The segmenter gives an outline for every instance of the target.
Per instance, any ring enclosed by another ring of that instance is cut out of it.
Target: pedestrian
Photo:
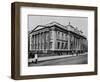
[[[35,62],[37,65],[38,60],[38,56],[36,52],[35,57]]]

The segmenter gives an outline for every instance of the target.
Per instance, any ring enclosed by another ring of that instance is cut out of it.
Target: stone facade
[[[70,26],[70,22],[67,26],[64,26],[56,22],[51,22],[53,23],[50,23],[46,25],[39,25],[29,33],[29,52],[36,53],[38,53],[40,57],[41,56],[45,54],[46,56],[53,55],[61,55],[65,54],[63,55],[71,54],[71,55],[75,53],[82,53],[87,52],[88,47],[86,35],[85,37],[82,33],[82,31],[80,31],[76,28],[71,25]]]

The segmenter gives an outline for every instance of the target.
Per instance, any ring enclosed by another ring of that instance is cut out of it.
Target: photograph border
[[[98,43],[97,39],[98,41],[97,33],[98,29],[97,28],[97,7],[88,6],[84,6],[70,5],[53,4],[35,3],[21,2],[20,2],[15,2],[11,4],[11,78],[16,80],[27,79],[31,79],[46,78],[62,77],[77,76],[92,75],[97,75],[97,60],[98,62],[97,57],[97,43],[98,45],[97,41]],[[86,10],[90,11],[93,10],[94,12],[94,56],[95,54],[94,61],[94,71],[92,72],[85,72],[71,73],[67,73],[51,74],[35,75],[26,75],[24,76],[20,75],[20,33],[21,35],[20,30],[20,8],[22,7],[37,7],[42,8],[40,7],[45,8],[50,8],[65,9],[69,9],[82,10]]]

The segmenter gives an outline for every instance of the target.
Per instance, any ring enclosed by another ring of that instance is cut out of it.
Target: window
[[[62,34],[62,38],[64,36],[63,32]]]
[[[50,50],[52,47],[52,42],[50,42]]]
[[[67,34],[66,33],[65,38],[66,42],[68,38]]]
[[[62,50],[64,46],[64,43],[62,43]]]
[[[62,40],[64,40],[64,33],[62,33]]]
[[[58,42],[57,45],[57,49],[61,48],[60,47],[60,42]]]
[[[60,37],[60,32],[58,31],[57,35],[58,33],[58,40]]]
[[[52,38],[52,31],[50,31],[50,41]]]
[[[68,49],[68,43],[66,41],[65,46],[64,50],[65,49]]]

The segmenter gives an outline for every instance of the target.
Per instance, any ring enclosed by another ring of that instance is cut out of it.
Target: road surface
[[[28,65],[30,66],[42,66],[55,65],[69,65],[82,64],[87,64],[87,58],[88,60],[87,55],[81,55],[79,56],[75,56],[63,58],[56,59],[43,61],[36,63],[38,64],[32,64],[34,63],[30,64]]]

